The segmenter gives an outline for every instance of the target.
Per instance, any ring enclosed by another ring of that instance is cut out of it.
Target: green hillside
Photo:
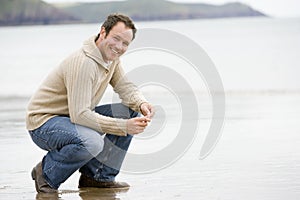
[[[44,24],[63,23],[67,23],[76,21],[76,18],[71,15],[66,13],[51,5],[39,0],[1,0],[0,13],[0,25],[13,25],[36,24]]]
[[[259,12],[244,4],[238,3],[231,3],[218,6],[206,4],[190,4],[176,3],[164,0],[129,0],[125,1],[106,2],[92,3],[81,3],[70,5],[65,5],[60,8],[86,22],[98,22],[103,20],[106,15],[117,12],[126,14],[130,16],[135,20],[157,20],[180,19],[203,18],[232,17],[259,16],[265,16],[263,13]]]
[[[1,0],[0,13],[0,26],[11,25],[45,24],[83,23],[87,23],[102,22],[107,15],[111,13],[123,13],[128,15],[136,21],[163,20],[189,19],[202,18],[238,17],[253,16],[265,16],[263,13],[259,12],[244,4],[238,3],[231,3],[218,6],[206,4],[190,4],[176,3],[164,0],[133,0],[109,2],[87,3],[80,3],[58,4],[54,5],[48,4],[40,0]]]

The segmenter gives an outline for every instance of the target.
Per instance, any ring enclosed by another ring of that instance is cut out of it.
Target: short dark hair
[[[116,13],[114,14],[110,14],[106,19],[102,25],[101,28],[104,27],[106,32],[106,36],[107,36],[112,28],[119,22],[123,22],[127,28],[128,28],[132,29],[133,36],[132,41],[135,37],[135,35],[137,31],[133,22],[128,16],[122,14]],[[98,35],[95,40],[95,41],[99,38],[100,34],[98,34]]]

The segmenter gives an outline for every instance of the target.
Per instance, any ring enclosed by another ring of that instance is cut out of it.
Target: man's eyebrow
[[[120,35],[113,33],[113,36],[117,37],[122,38]]]

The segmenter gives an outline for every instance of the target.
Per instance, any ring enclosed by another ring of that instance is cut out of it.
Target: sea
[[[79,173],[75,172],[66,182],[61,185],[58,197],[41,196],[36,194],[30,175],[31,169],[46,154],[32,142],[25,127],[26,108],[29,100],[48,73],[56,67],[70,54],[81,47],[84,41],[99,32],[101,24],[84,24],[33,26],[0,27],[0,199],[98,199],[143,200],[183,199],[196,200],[203,199],[222,200],[245,199],[279,200],[283,199],[296,200],[300,199],[300,72],[300,18],[276,18],[252,17],[250,18],[237,18],[169,21],[137,22],[137,38],[131,43],[132,47],[121,59],[123,68],[155,107],[156,114],[146,131],[134,138],[120,174],[117,179],[131,184],[131,188],[127,191],[87,190],[77,189]],[[201,150],[212,128],[217,126],[210,150],[205,157],[201,156]],[[99,104],[120,101],[110,86]]]

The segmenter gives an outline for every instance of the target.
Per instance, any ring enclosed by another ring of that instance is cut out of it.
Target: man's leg
[[[37,167],[41,168],[41,174],[45,180],[52,188],[56,189],[77,170],[102,151],[104,144],[102,136],[98,132],[83,126],[72,124],[69,117],[62,117],[55,117],[49,120],[39,128],[30,132],[33,141],[41,148],[49,152],[44,156],[41,167],[38,165]],[[39,186],[36,191],[40,192]],[[33,172],[38,170],[33,169]],[[32,173],[35,177],[36,174]]]
[[[104,141],[104,147],[102,152],[98,156],[94,158],[81,168],[80,171],[83,175],[93,179],[99,182],[113,182],[118,174],[120,170],[123,161],[132,139],[132,136],[128,134],[127,136],[119,136],[110,134],[106,134]],[[138,113],[125,106],[122,104],[110,104],[97,107],[95,110],[99,114],[111,117],[127,119],[137,117]],[[84,187],[80,182],[79,187]]]

